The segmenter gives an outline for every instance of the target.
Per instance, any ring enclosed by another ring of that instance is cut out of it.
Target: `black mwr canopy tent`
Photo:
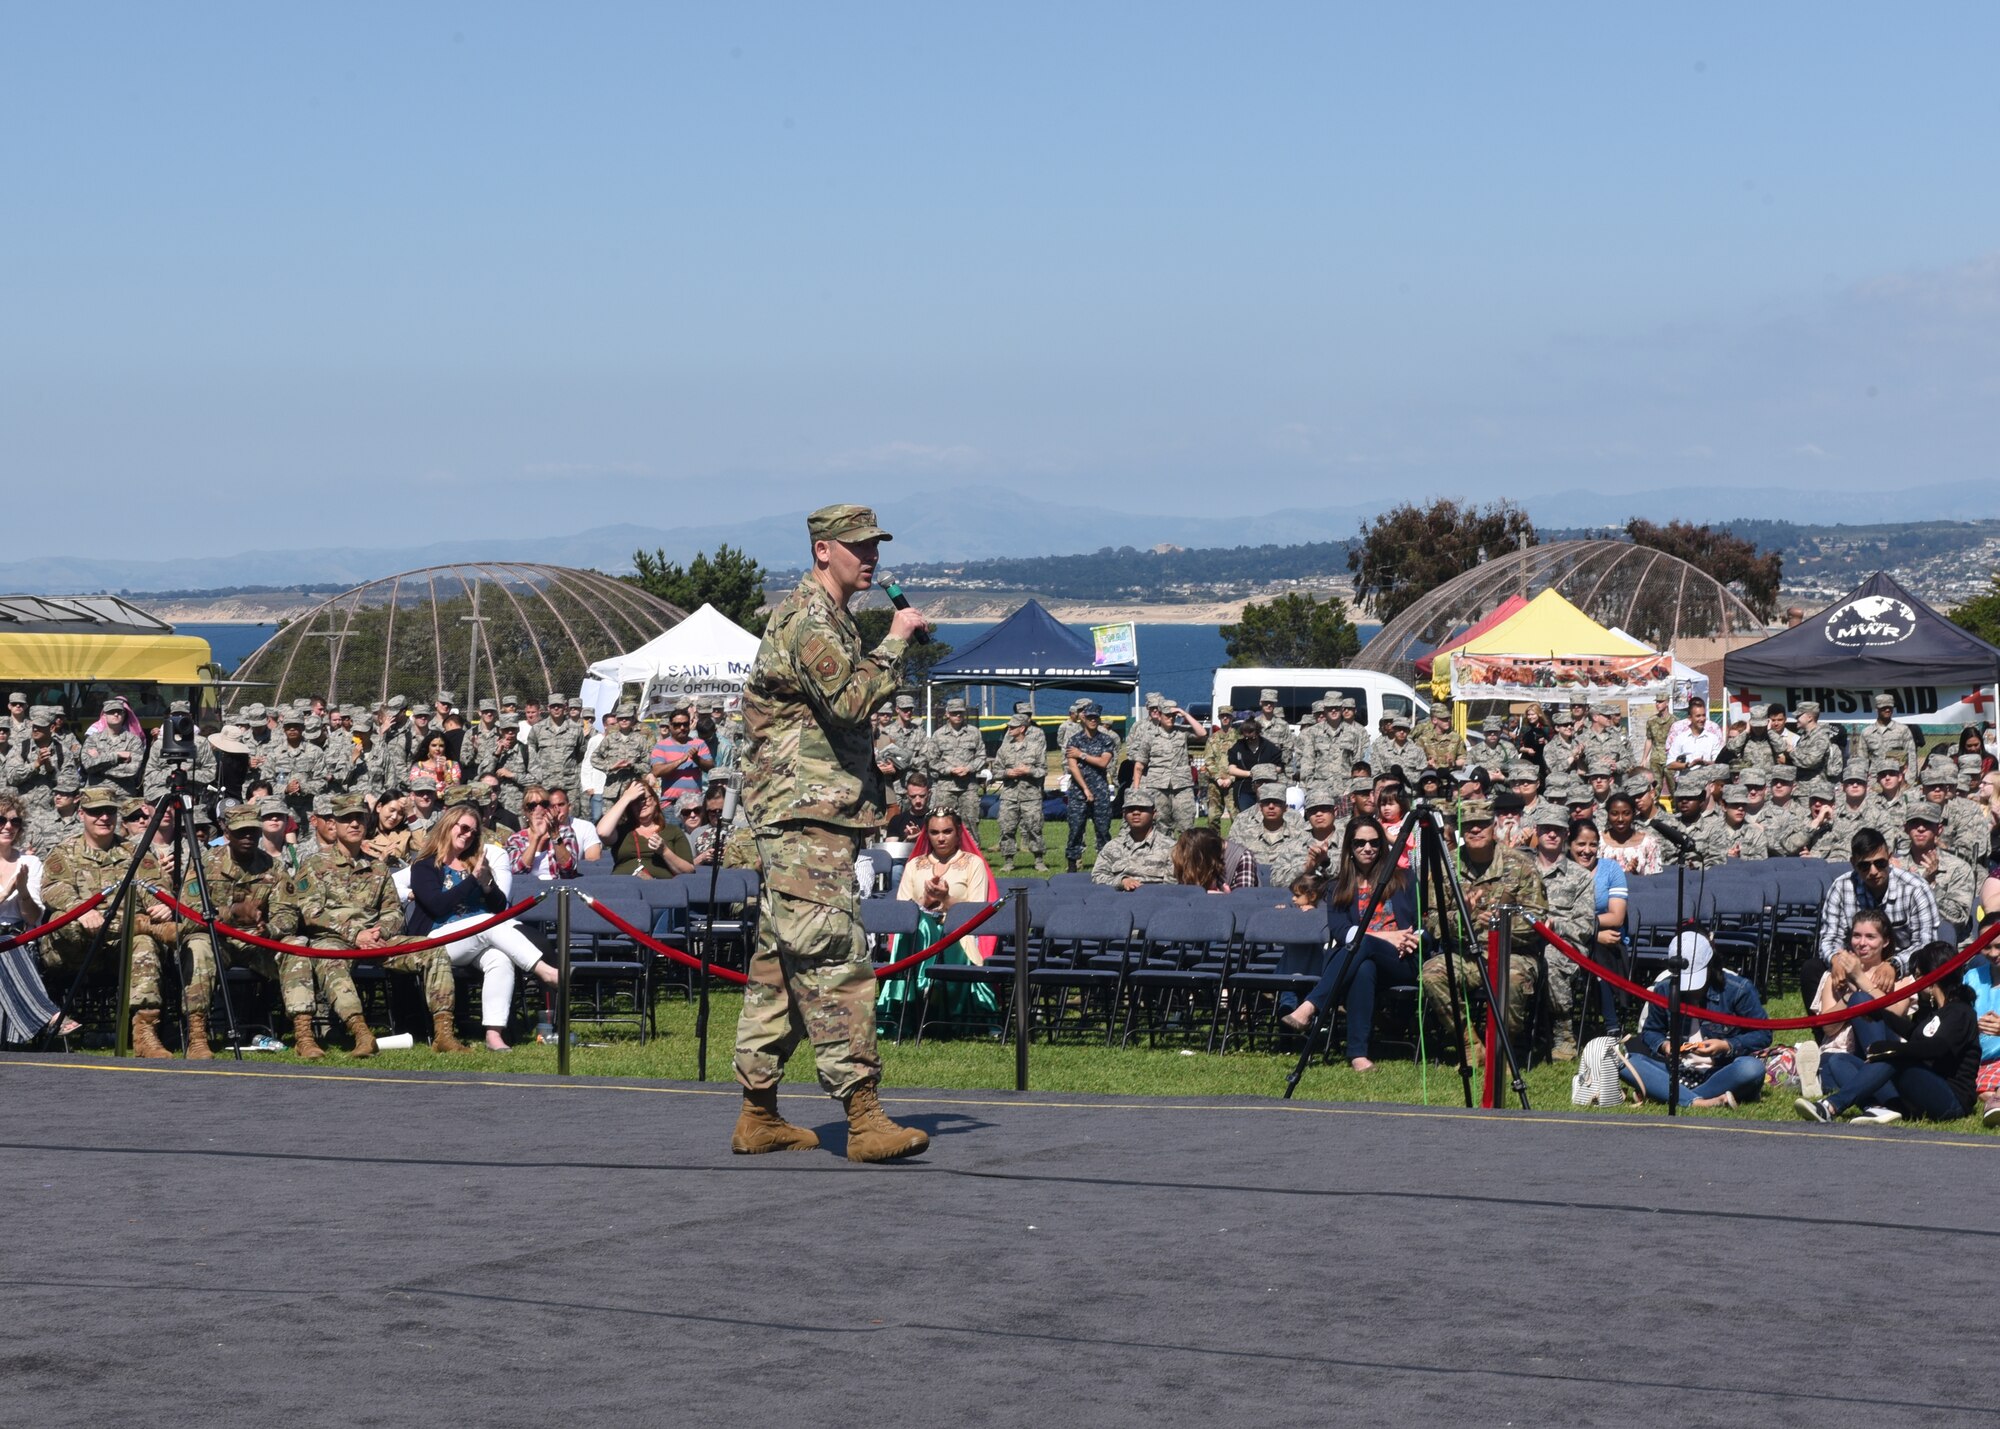
[[[1724,682],[1738,714],[1756,703],[1779,703],[1789,712],[1804,700],[1816,701],[1827,720],[1867,721],[1875,717],[1875,697],[1886,693],[1894,698],[1897,718],[1927,724],[1972,724],[1991,717],[2000,694],[2000,649],[1956,626],[1884,572],[1877,572],[1840,600],[1788,630],[1725,655]]]
[[[1140,676],[1136,663],[1097,665],[1094,645],[1053,618],[1032,599],[984,635],[931,668],[926,678],[925,721],[932,724],[932,691],[936,685],[988,683],[1027,688],[1031,700],[1039,687],[1081,692],[1126,692],[1136,699]]]

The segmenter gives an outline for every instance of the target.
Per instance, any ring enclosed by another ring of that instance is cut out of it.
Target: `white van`
[[[1356,700],[1358,720],[1373,736],[1379,719],[1386,714],[1408,717],[1414,729],[1420,719],[1428,717],[1429,705],[1405,682],[1371,670],[1335,668],[1322,669],[1225,667],[1214,670],[1211,711],[1227,706],[1238,714],[1260,711],[1259,694],[1265,688],[1275,689],[1285,718],[1294,725],[1310,718],[1311,705],[1330,692]]]

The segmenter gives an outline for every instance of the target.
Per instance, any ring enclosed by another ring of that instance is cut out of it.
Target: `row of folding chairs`
[[[1780,954],[1794,951],[1816,940],[1819,909],[1832,882],[1850,869],[1848,863],[1806,858],[1733,861],[1711,870],[1666,873],[1628,878],[1626,941],[1642,980],[1658,971],[1679,928],[1691,922],[1709,934],[1719,959],[1747,975],[1768,996],[1776,976],[1797,960]]]

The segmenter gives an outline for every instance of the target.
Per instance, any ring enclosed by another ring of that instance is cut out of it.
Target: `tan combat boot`
[[[143,1058],[156,1059],[171,1058],[171,1053],[158,1039],[157,1028],[161,1015],[160,1009],[136,1009],[132,1014],[131,1045],[133,1055]]]
[[[433,1012],[434,1033],[430,1049],[435,1053],[461,1053],[470,1050],[467,1045],[457,1038],[453,1026],[453,1014],[447,1011]]]
[[[302,1060],[319,1060],[325,1055],[314,1035],[311,1013],[293,1015],[296,1054]]]
[[[346,1019],[345,1025],[350,1035],[352,1043],[352,1056],[356,1058],[365,1058],[373,1055],[378,1051],[377,1043],[364,1016],[357,1014]]]
[[[189,1012],[186,1017],[187,1060],[213,1060],[213,1054],[208,1040],[207,1017],[205,1012]]]
[[[844,1100],[849,1122],[847,1158],[857,1162],[882,1162],[922,1153],[929,1146],[929,1136],[921,1130],[900,1126],[889,1119],[881,1108],[875,1084],[866,1083],[853,1090]]]
[[[815,1149],[821,1144],[815,1132],[789,1124],[778,1111],[776,1088],[760,1090],[744,1090],[742,1108],[732,1136],[731,1148],[734,1153],[751,1155],[777,1151]]]

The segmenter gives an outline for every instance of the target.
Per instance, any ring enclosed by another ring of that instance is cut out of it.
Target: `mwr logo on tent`
[[[1854,599],[1835,608],[1826,618],[1825,633],[1829,643],[1850,648],[1892,645],[1909,638],[1917,629],[1916,612],[1907,602],[1892,596],[1870,595]]]

